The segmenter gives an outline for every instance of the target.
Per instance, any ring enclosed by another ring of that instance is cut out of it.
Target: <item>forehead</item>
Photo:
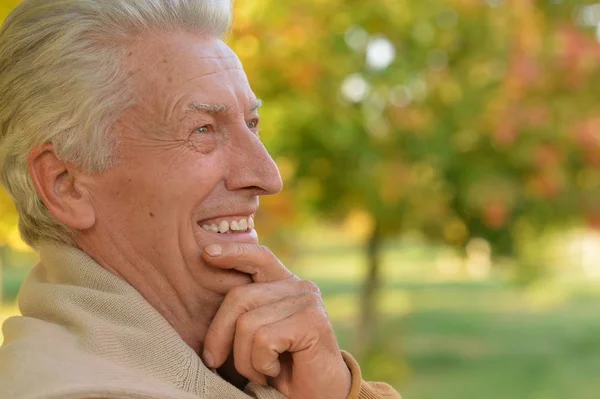
[[[137,89],[142,100],[165,104],[176,105],[183,100],[213,102],[223,102],[233,105],[240,101],[246,101],[253,96],[248,81],[239,58],[224,42],[218,39],[190,33],[177,33],[140,37],[128,45],[127,62]]]

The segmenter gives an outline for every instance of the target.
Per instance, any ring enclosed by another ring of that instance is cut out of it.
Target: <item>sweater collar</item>
[[[245,398],[249,397],[208,369],[197,354],[186,344],[172,327],[142,296],[138,291],[126,282],[102,267],[83,251],[66,245],[45,244],[39,247],[41,262],[30,274],[22,288],[19,299],[19,306],[23,315],[51,322],[67,328],[78,337],[83,351],[133,369],[174,386],[181,390],[207,398],[229,397],[236,398]]]

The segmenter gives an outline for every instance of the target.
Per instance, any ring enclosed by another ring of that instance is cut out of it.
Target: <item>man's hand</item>
[[[323,304],[319,289],[314,283],[301,280],[290,272],[267,248],[259,245],[233,243],[208,246],[203,253],[203,259],[212,266],[227,269],[232,269],[252,275],[254,284],[235,287],[225,297],[210,326],[205,339],[203,357],[207,366],[217,368],[224,363],[232,351],[236,370],[251,381],[264,385],[268,383],[288,398],[347,399],[351,386],[351,375],[343,359],[336,339]]]

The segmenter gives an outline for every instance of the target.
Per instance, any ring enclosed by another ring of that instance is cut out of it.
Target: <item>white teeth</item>
[[[218,231],[223,234],[228,232],[229,230],[229,223],[226,221],[221,221]]]
[[[254,221],[252,217],[247,218],[249,219],[241,219],[238,221],[233,221],[229,222],[225,220],[221,221],[218,225],[216,224],[208,225],[202,225],[202,228],[207,231],[224,234],[230,232],[243,232],[254,229]]]

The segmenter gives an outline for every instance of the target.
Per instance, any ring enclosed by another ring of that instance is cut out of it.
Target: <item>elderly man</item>
[[[0,33],[0,170],[3,183],[18,207],[22,237],[40,253],[41,261],[23,285],[19,301],[22,316],[9,319],[3,327],[6,342],[0,351],[0,398],[280,398],[393,398],[399,396],[387,384],[363,382],[357,363],[339,348],[316,286],[293,275],[266,248],[259,246],[253,219],[261,196],[278,193],[282,184],[277,169],[258,137],[260,100],[253,93],[237,56],[220,40],[230,25],[231,7],[229,0],[25,0],[7,19]]]

